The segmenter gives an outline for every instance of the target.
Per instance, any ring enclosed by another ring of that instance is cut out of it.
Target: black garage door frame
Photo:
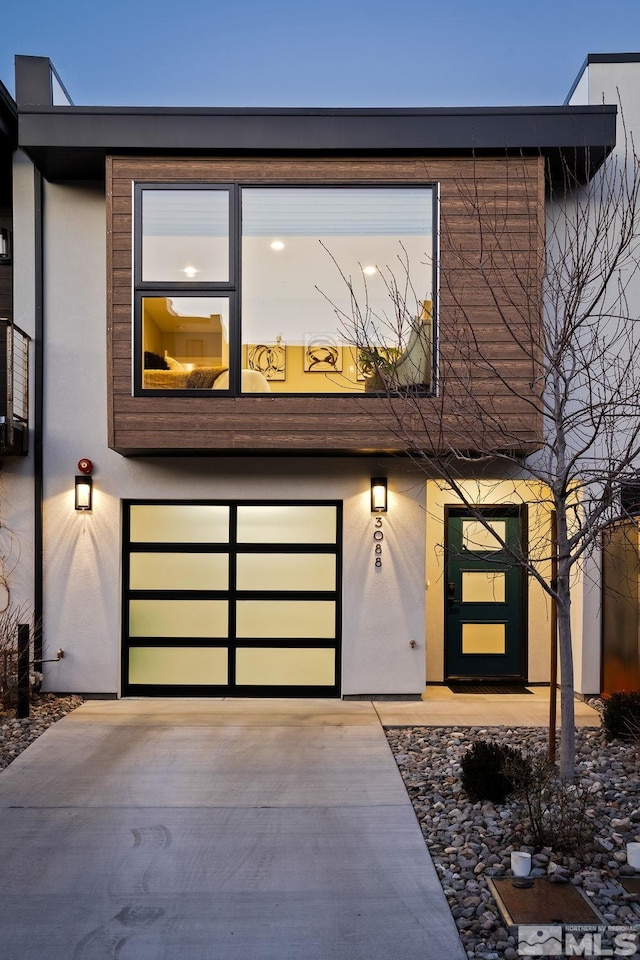
[[[121,696],[186,697],[339,697],[341,690],[342,627],[342,502],[331,500],[235,500],[203,499],[145,499],[122,500],[122,631]],[[334,639],[285,638],[269,643],[259,638],[236,638],[236,601],[264,599],[285,602],[289,600],[329,600],[335,602],[335,628]],[[239,591],[236,587],[237,556],[242,552],[254,554],[322,553],[335,555],[336,569],[335,591]],[[130,602],[135,599],[224,600],[228,601],[228,637],[222,638],[180,637],[135,637],[130,635]],[[227,590],[135,590],[130,588],[130,558],[134,552],[220,553],[229,555],[229,581]],[[236,683],[236,650],[256,647],[256,643],[280,648],[335,649],[335,683],[331,685],[249,685]],[[129,682],[129,655],[132,647],[176,647],[176,645],[207,649],[218,647],[228,649],[228,672],[226,684],[145,684]],[[160,506],[221,506],[229,508],[229,543],[131,542],[131,508],[137,505]],[[336,527],[334,543],[238,543],[237,529],[238,507],[286,507],[327,506],[336,508]]]

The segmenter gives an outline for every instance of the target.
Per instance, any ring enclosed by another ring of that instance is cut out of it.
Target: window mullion
[[[236,295],[231,298],[231,318],[229,334],[229,358],[230,362],[229,379],[230,392],[232,396],[239,396],[241,391],[242,348],[241,317],[242,248],[241,191],[240,186],[236,184],[231,187],[230,208],[230,250],[232,261],[230,265],[231,273],[235,283]]]

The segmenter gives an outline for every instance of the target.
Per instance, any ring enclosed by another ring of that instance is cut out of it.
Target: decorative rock
[[[481,897],[477,896],[471,896],[463,899],[463,905],[465,908],[472,907],[476,907],[480,905],[482,901]]]
[[[510,875],[510,853],[519,849],[532,853],[534,875],[547,876],[552,883],[568,883],[584,888],[593,903],[610,923],[632,923],[637,920],[635,902],[625,898],[615,878],[637,874],[626,862],[625,844],[636,837],[640,842],[640,780],[637,775],[637,746],[624,743],[607,744],[600,730],[588,729],[577,731],[577,788],[574,803],[578,815],[581,794],[589,796],[587,816],[595,831],[594,842],[581,845],[569,854],[547,847],[535,848],[524,806],[514,799],[495,805],[487,801],[470,803],[462,790],[460,780],[460,759],[474,740],[482,737],[526,750],[546,750],[548,733],[542,728],[413,728],[386,730],[392,750],[408,759],[398,763],[454,917],[468,960],[485,960],[490,957],[502,960],[518,960],[517,941],[504,928],[488,886],[488,878]]]
[[[629,817],[623,818],[613,818],[610,822],[611,827],[615,830],[624,829],[630,827],[631,821]]]
[[[75,696],[69,696],[57,697],[52,694],[40,694],[35,698],[30,707],[30,716],[26,718],[3,717],[4,722],[1,729],[5,736],[0,739],[0,770],[6,767],[18,756],[53,723],[74,709],[81,704],[82,698]]]

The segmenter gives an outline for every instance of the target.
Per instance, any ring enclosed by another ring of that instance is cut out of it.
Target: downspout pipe
[[[34,661],[43,660],[43,633],[44,629],[43,608],[43,485],[44,472],[43,451],[44,390],[44,254],[43,231],[44,224],[43,179],[39,170],[34,170],[34,256],[35,291],[34,384],[34,583]]]

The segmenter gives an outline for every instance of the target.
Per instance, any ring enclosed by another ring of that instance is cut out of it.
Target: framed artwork
[[[342,371],[342,347],[336,334],[319,332],[317,333],[305,334],[303,355],[304,365],[304,372],[313,372],[326,373]]]
[[[257,344],[247,344],[247,368],[261,373],[267,381],[286,381],[286,346],[280,342],[275,343]]]

